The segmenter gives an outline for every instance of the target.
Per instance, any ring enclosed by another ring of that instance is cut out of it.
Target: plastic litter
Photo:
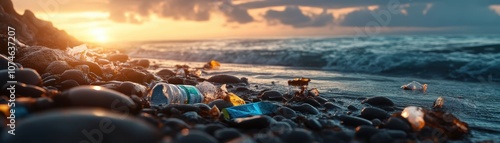
[[[435,109],[439,109],[443,108],[444,102],[444,98],[442,97],[438,97],[435,101],[433,105],[434,110]]]
[[[77,59],[86,61],[90,61],[90,58],[87,58],[86,54],[87,54],[88,49],[86,44],[81,44],[83,45],[76,46],[72,48],[68,48],[66,52],[67,54],[72,56],[76,58]]]
[[[205,81],[200,83],[195,87],[204,95],[205,99],[204,102],[207,103],[214,100],[219,98],[218,90],[216,86],[209,82]]]
[[[426,91],[427,89],[427,84],[422,84],[416,81],[413,81],[405,85],[401,86],[402,89],[407,90],[417,90]]]
[[[248,117],[259,115],[271,114],[275,112],[277,110],[278,106],[274,104],[267,102],[256,102],[258,103],[254,103],[231,107],[222,109],[222,113],[225,119],[228,120],[235,118]]]
[[[164,83],[159,83],[155,85],[147,96],[147,98],[150,102],[152,105],[171,104],[189,104],[200,103],[204,101],[204,97],[200,91],[195,87],[190,85],[176,85]]]
[[[422,108],[421,107],[409,106],[402,111],[401,116],[407,119],[411,125],[413,129],[417,131],[421,130],[424,126],[425,125],[424,116],[424,112]]]
[[[306,78],[300,77],[302,78],[296,78],[292,80],[289,80],[288,83],[289,86],[307,86],[311,80],[312,79]]]
[[[233,106],[237,106],[245,104],[245,101],[242,99],[237,95],[233,93],[229,92],[228,91],[226,87],[226,84],[223,84],[220,89],[221,91],[222,96],[223,100],[224,100],[233,104]]]
[[[211,60],[211,61],[205,64],[203,68],[208,69],[218,69],[220,67],[220,63],[219,62],[215,60]]]

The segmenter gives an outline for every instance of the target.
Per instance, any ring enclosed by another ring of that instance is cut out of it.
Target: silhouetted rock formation
[[[6,53],[7,39],[7,27],[9,26],[15,28],[16,34],[16,39],[25,44],[35,46],[35,45],[49,47],[49,48],[64,49],[69,46],[70,47],[76,46],[82,44],[82,43],[62,30],[60,30],[54,27],[51,22],[46,21],[38,19],[31,10],[25,10],[23,15],[18,14],[14,9],[13,4],[11,0],[0,0],[0,34],[1,42],[0,42],[2,49],[0,53],[4,54]]]

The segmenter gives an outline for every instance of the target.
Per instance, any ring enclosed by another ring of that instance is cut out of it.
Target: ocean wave
[[[228,63],[264,65],[274,65],[300,67],[311,67],[326,70],[333,70],[343,72],[350,72],[407,76],[414,76],[431,78],[452,79],[467,81],[487,81],[496,82],[500,81],[500,45],[491,44],[471,46],[476,43],[453,43],[425,42],[419,45],[408,40],[366,39],[360,43],[351,44],[347,46],[338,44],[347,39],[308,39],[304,40],[298,39],[291,40],[227,41],[215,41],[205,42],[145,45],[130,54],[135,57],[143,57],[187,61],[194,61],[205,62],[213,59]],[[355,42],[351,38],[346,41]]]

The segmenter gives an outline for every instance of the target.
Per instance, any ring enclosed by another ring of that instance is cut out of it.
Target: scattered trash
[[[413,81],[405,85],[401,86],[402,89],[407,90],[417,90],[426,91],[427,89],[427,84],[422,84],[416,81]]]
[[[288,83],[289,86],[307,86],[311,80],[312,79],[306,78],[302,78],[302,77],[300,78],[296,78],[292,80],[289,80]]]
[[[77,59],[85,61],[91,61],[91,59],[86,56],[88,49],[86,44],[81,44],[83,45],[76,46],[72,48],[68,48],[66,51],[67,54],[76,58]]]
[[[207,103],[214,100],[219,98],[218,90],[216,86],[209,82],[205,81],[200,83],[195,87],[204,95],[205,98],[204,103]]]
[[[237,106],[245,104],[245,101],[242,99],[237,95],[233,93],[229,92],[228,91],[226,87],[226,84],[223,84],[220,89],[221,91],[222,96],[223,100],[224,100],[233,104],[233,106]]]
[[[218,69],[220,67],[220,63],[219,62],[215,60],[211,60],[211,61],[205,64],[203,68],[206,69],[211,69],[209,70]]]
[[[409,106],[402,111],[401,116],[407,119],[408,121],[411,125],[413,129],[417,131],[421,130],[424,126],[425,125],[424,116],[424,112],[422,108],[421,107]]]
[[[273,104],[269,102],[257,102],[255,103],[247,104],[243,105],[226,108],[222,109],[222,113],[225,119],[229,120],[234,118],[249,117],[257,115],[262,115],[274,113],[276,111],[278,106]]]
[[[439,97],[434,101],[433,108],[435,109],[439,109],[443,108],[444,102],[444,98],[443,97]]]
[[[155,85],[147,96],[148,99],[152,105],[171,104],[188,104],[201,103],[204,101],[204,97],[200,91],[195,87],[190,85],[178,85],[163,83],[159,83]]]

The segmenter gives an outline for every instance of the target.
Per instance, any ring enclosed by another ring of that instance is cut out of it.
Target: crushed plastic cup
[[[205,97],[205,101],[203,102],[207,103],[211,101],[219,98],[218,91],[217,87],[211,83],[206,81],[199,83],[196,87],[204,96]]]
[[[401,86],[402,89],[407,90],[417,90],[426,91],[427,89],[427,84],[422,84],[416,81],[413,81],[405,85]]]
[[[150,101],[151,105],[172,104],[189,104],[200,103],[204,101],[204,97],[196,87],[189,85],[176,85],[164,83],[157,83],[147,95],[147,99]]]
[[[88,50],[87,45],[85,44],[81,44],[83,45],[76,46],[72,48],[68,48],[66,51],[67,54],[72,56],[75,57],[75,58],[80,60],[89,61],[89,60],[86,55]]]
[[[415,131],[420,131],[425,125],[424,116],[424,112],[422,108],[421,107],[409,106],[402,111],[401,116],[407,119],[410,124]]]
[[[249,117],[259,115],[266,115],[274,113],[277,110],[278,106],[269,102],[256,102],[258,103],[254,103],[231,107],[222,109],[222,113],[225,119],[228,120],[236,118],[247,117]]]

